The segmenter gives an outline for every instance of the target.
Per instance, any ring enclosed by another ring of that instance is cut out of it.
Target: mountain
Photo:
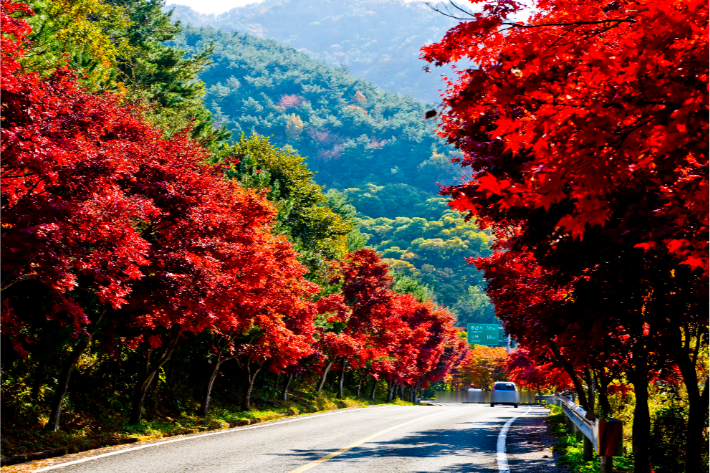
[[[332,67],[290,46],[249,34],[221,31],[212,28],[187,26],[172,44],[195,54],[212,45],[212,62],[199,76],[206,86],[205,102],[219,125],[224,125],[235,134],[268,136],[272,144],[307,157],[308,167],[315,172],[318,184],[337,189],[348,197],[358,211],[362,233],[369,238],[368,244],[382,253],[395,272],[421,280],[433,289],[437,301],[450,307],[459,316],[459,323],[495,321],[490,303],[481,290],[483,281],[476,269],[467,264],[465,258],[490,254],[491,235],[447,209],[446,200],[438,195],[437,183],[453,183],[461,177],[462,169],[450,160],[460,157],[456,150],[447,146],[435,133],[436,119],[425,120],[425,114],[429,107],[412,98],[388,92],[361,78],[355,78],[343,67]]]
[[[421,69],[427,64],[419,58],[419,49],[424,45],[441,39],[444,33],[459,22],[434,11],[423,3],[393,0],[267,0],[262,3],[243,6],[219,15],[203,15],[185,6],[171,5],[166,8],[174,8],[173,18],[195,26],[209,26],[225,31],[247,33],[263,38],[269,38],[291,46],[333,66],[347,66],[353,76],[363,78],[390,92],[411,96],[423,102],[439,103],[440,91],[445,86],[440,77],[441,70],[434,69],[428,74]]]
[[[458,152],[446,146],[434,132],[436,121],[424,119],[428,107],[413,99],[384,91],[365,80],[353,78],[344,67],[331,67],[289,46],[250,35],[220,31],[210,28],[187,27],[175,40],[174,44],[195,54],[213,43],[212,63],[200,75],[207,88],[205,102],[214,115],[216,122],[235,132],[268,136],[276,146],[290,146],[308,158],[309,167],[318,173],[317,182],[342,190],[354,200],[359,211],[371,217],[416,216],[438,218],[442,209],[437,201],[429,202],[439,190],[435,183],[453,183],[462,171],[450,161]]]

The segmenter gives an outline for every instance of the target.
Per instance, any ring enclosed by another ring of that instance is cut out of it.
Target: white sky
[[[262,3],[265,0],[167,0],[166,5],[182,5],[190,7],[200,13],[207,14],[217,14],[226,12],[234,8],[250,4]],[[421,0],[405,0],[405,2],[416,1],[423,1]]]
[[[170,4],[189,6],[200,13],[207,14],[217,14],[226,12],[234,8],[250,4],[260,3],[264,0],[169,0],[165,3]]]

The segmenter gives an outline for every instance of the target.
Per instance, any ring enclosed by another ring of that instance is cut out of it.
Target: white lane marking
[[[259,425],[247,427],[240,427],[184,437],[146,445],[142,445],[117,451],[107,453],[81,459],[59,464],[48,466],[34,471],[37,472],[47,471],[68,466],[119,454],[152,447],[164,445],[171,443],[194,439],[209,436],[231,433],[283,424],[293,422],[347,412],[350,412],[359,408],[354,408],[350,409],[345,409],[323,414],[301,416],[295,419],[277,422],[269,422]],[[403,407],[399,406],[387,405],[368,408],[372,409],[392,407]]]
[[[528,407],[527,411],[510,419],[505,423],[498,436],[497,443],[497,462],[499,473],[510,473],[506,452],[506,438],[508,430],[513,422],[520,417],[530,412],[532,408]]]

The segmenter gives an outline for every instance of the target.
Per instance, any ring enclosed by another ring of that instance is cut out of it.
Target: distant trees
[[[507,353],[504,347],[475,346],[461,362],[457,367],[461,379],[465,388],[471,386],[484,390],[491,389],[495,381],[507,380],[506,361]]]
[[[340,68],[331,67],[287,46],[252,36],[204,28],[187,27],[174,41],[180,47],[198,53],[203,46],[213,41],[219,46],[212,55],[213,64],[205,68],[200,77],[207,85],[206,101],[210,108],[230,130],[271,137],[276,146],[292,145],[303,156],[308,156],[310,167],[318,174],[319,182],[342,190],[346,188],[362,188],[367,183],[382,185],[393,183],[405,184],[431,197],[436,190],[436,181],[445,176],[432,176],[430,168],[425,173],[417,167],[432,155],[433,147],[443,148],[439,139],[429,131],[431,127],[424,119],[426,106],[409,98],[385,92],[363,79],[356,79]]]
[[[490,254],[489,247],[493,240],[490,232],[482,231],[472,222],[467,222],[455,212],[445,212],[439,219],[432,219],[399,217],[395,219],[383,218],[372,219],[364,218],[360,220],[360,231],[368,237],[368,244],[380,251],[395,272],[422,281],[433,289],[439,302],[455,311],[459,326],[463,326],[469,322],[495,323],[494,310],[484,291],[479,287],[483,281],[476,269],[467,263],[466,258],[476,255],[485,256]]]
[[[425,120],[426,106],[409,98],[384,92],[366,81],[352,77],[345,70],[330,67],[292,48],[244,34],[189,27],[175,39],[175,44],[196,54],[212,41],[219,45],[212,56],[213,63],[199,75],[207,87],[206,101],[219,123],[236,132],[252,135],[268,136],[273,146],[290,147],[298,155],[306,158],[310,169],[317,174],[318,183],[340,191],[349,198],[362,218],[424,218],[430,221],[442,220],[446,207],[444,200],[436,197],[437,183],[449,184],[457,181],[461,170],[450,161],[462,156],[443,144],[431,131],[436,123]],[[426,241],[423,246],[432,246],[426,253],[447,253],[414,262],[387,255],[397,261],[394,271],[414,277],[403,266],[413,264],[418,272],[426,264],[425,283],[434,289],[440,303],[450,306],[463,299],[469,300],[464,311],[470,314],[477,313],[468,294],[468,286],[482,283],[475,269],[464,264],[467,242],[458,242],[454,236],[438,235],[427,240],[443,237],[444,245],[454,245],[458,248],[438,248],[436,242]],[[409,249],[420,236],[414,231],[405,239],[399,238],[397,244],[381,244],[374,236],[369,242],[381,251],[397,246],[401,250]],[[460,284],[454,276],[458,272],[466,273],[467,282]],[[493,316],[490,308],[484,311],[489,318]],[[485,250],[476,248],[471,251],[477,254]],[[418,256],[425,251],[413,250]]]
[[[455,20],[437,14],[422,4],[402,1],[381,2],[374,0],[341,0],[319,3],[317,9],[307,0],[288,0],[279,6],[251,4],[231,9],[229,15],[214,17],[200,14],[188,7],[175,5],[175,17],[194,26],[207,26],[227,32],[247,33],[289,45],[334,67],[345,67],[353,77],[362,77],[383,89],[404,96],[410,95],[423,102],[438,103],[441,89],[445,86],[438,74],[427,74],[422,71],[422,64],[418,59],[419,47],[456,24]]]

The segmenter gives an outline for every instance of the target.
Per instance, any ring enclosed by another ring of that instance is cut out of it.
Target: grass
[[[215,404],[206,417],[201,417],[191,412],[182,412],[178,415],[170,416],[156,416],[137,425],[130,425],[118,418],[99,415],[91,418],[75,415],[71,422],[75,428],[66,432],[47,432],[41,429],[41,425],[30,425],[4,424],[2,439],[2,458],[62,448],[67,453],[73,453],[120,443],[149,440],[186,434],[215,430],[276,420],[287,417],[347,408],[362,408],[374,405],[387,404],[385,401],[348,397],[338,400],[334,393],[322,392],[317,394],[307,393],[296,395],[289,401],[273,401],[268,408],[255,408],[249,411],[237,410],[230,406]],[[388,404],[404,405],[413,405],[408,402],[399,400]]]
[[[583,437],[579,437],[568,432],[565,423],[565,414],[561,408],[553,405],[552,404],[548,420],[552,432],[558,439],[553,449],[556,453],[560,454],[560,463],[568,466],[572,473],[596,473],[600,472],[600,459],[595,453],[592,461],[585,461],[583,457]],[[633,465],[632,458],[625,447],[625,455],[621,457],[614,457],[614,471],[618,472],[633,471]]]

